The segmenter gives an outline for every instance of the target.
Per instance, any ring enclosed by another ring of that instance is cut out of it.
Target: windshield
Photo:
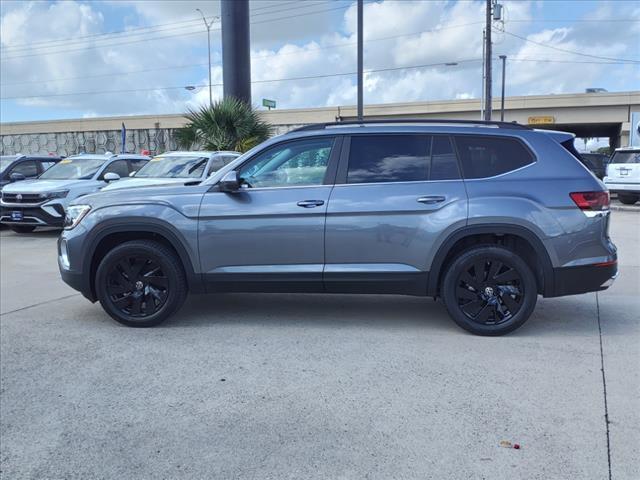
[[[610,163],[617,164],[621,164],[640,163],[640,151],[616,151],[611,159]]]
[[[170,156],[157,156],[152,159],[136,173],[135,178],[199,178],[203,175],[208,159],[207,157],[188,155],[174,155]]]
[[[61,161],[44,172],[39,178],[44,179],[66,180],[69,179],[91,179],[107,160],[103,158],[77,158],[69,157]]]
[[[0,172],[4,172],[9,166],[17,157],[15,156],[0,156]]]

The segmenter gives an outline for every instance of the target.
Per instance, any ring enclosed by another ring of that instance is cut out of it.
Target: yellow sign
[[[555,122],[555,117],[551,116],[530,116],[532,117],[528,117],[528,124],[533,125],[554,124]]]

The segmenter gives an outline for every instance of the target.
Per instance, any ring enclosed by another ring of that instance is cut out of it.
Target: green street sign
[[[276,108],[276,101],[274,100],[266,99],[262,99],[262,104],[263,106],[269,108],[267,109]]]

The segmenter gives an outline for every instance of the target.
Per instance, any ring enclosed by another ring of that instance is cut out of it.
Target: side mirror
[[[13,182],[25,180],[26,178],[24,174],[17,172],[13,172],[15,173],[11,173],[10,177],[10,181]]]
[[[240,180],[238,176],[238,172],[234,170],[226,173],[219,182],[219,187],[222,192],[236,192],[240,187]]]
[[[103,178],[107,183],[111,183],[109,182],[120,180],[121,177],[116,173],[112,172],[108,172],[110,173],[106,173]]]

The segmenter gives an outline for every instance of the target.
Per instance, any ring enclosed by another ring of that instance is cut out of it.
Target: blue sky
[[[2,2],[0,25],[0,120],[4,122],[119,115],[178,113],[208,100],[206,33],[196,8],[202,9],[209,18],[219,14],[219,2],[208,0],[161,1],[135,0],[80,2],[71,0],[63,2]],[[520,95],[581,92],[587,87],[602,87],[611,91],[638,90],[640,75],[640,62],[640,1],[505,1],[505,33],[494,32],[494,53],[508,55],[507,95]],[[478,97],[481,91],[481,40],[484,16],[484,1],[365,1],[365,104]],[[342,0],[258,0],[251,3],[253,99],[257,106],[263,97],[276,99],[280,108],[313,107],[354,104],[355,95],[355,9],[355,2]],[[215,23],[212,32],[213,84],[222,83],[220,33]],[[190,84],[198,87],[191,92],[182,88]],[[221,87],[215,86],[214,93],[221,96]],[[458,62],[454,67],[443,65]]]

